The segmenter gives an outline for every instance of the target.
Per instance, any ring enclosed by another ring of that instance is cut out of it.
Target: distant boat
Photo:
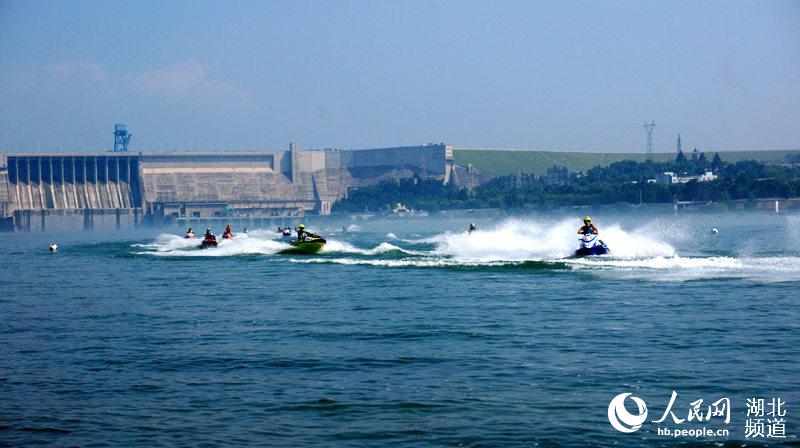
[[[430,214],[426,211],[410,209],[401,203],[397,202],[395,207],[389,217],[426,217]]]

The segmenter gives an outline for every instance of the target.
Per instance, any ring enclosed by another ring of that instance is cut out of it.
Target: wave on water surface
[[[800,257],[789,256],[785,257],[746,257],[742,258],[724,257],[687,257],[675,256],[634,259],[603,259],[599,257],[569,260],[569,264],[577,269],[581,269],[604,277],[624,279],[635,279],[651,281],[684,281],[710,279],[719,279],[742,278],[765,282],[777,282],[800,281]]]

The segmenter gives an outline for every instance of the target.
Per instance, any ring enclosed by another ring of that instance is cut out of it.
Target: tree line
[[[694,153],[690,159],[680,152],[674,161],[663,162],[623,160],[603,167],[597,166],[583,173],[570,172],[562,167],[551,167],[545,176],[520,174],[498,177],[472,190],[458,188],[435,180],[418,177],[386,181],[352,191],[347,198],[336,202],[332,210],[341,212],[386,211],[399,202],[413,209],[432,211],[471,208],[548,208],[585,205],[600,205],[620,203],[666,203],[674,200],[689,201],[712,201],[751,200],[762,198],[800,197],[800,166],[794,163],[774,164],[750,160],[731,163],[722,161],[717,153],[710,161],[702,154]],[[700,175],[709,170],[718,176],[717,180],[700,182],[695,180],[670,185],[651,182],[661,173],[672,172],[680,176]]]

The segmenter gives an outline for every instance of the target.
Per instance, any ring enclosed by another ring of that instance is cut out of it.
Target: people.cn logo
[[[625,433],[631,433],[636,431],[641,428],[647,417],[647,406],[643,400],[628,393],[622,393],[612,399],[608,407],[608,417],[611,424],[616,430]],[[625,407],[625,400],[629,397],[638,406],[638,414],[631,414]]]

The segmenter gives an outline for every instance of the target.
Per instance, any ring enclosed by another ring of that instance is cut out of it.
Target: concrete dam
[[[226,221],[260,224],[279,218],[329,214],[334,201],[347,196],[349,190],[391,178],[417,175],[449,182],[455,171],[452,160],[452,146],[441,144],[378,149],[306,151],[291,143],[288,151],[274,152],[78,153],[0,153],[0,231],[34,231],[52,229],[117,229],[134,228],[144,225],[190,225],[203,222]]]

